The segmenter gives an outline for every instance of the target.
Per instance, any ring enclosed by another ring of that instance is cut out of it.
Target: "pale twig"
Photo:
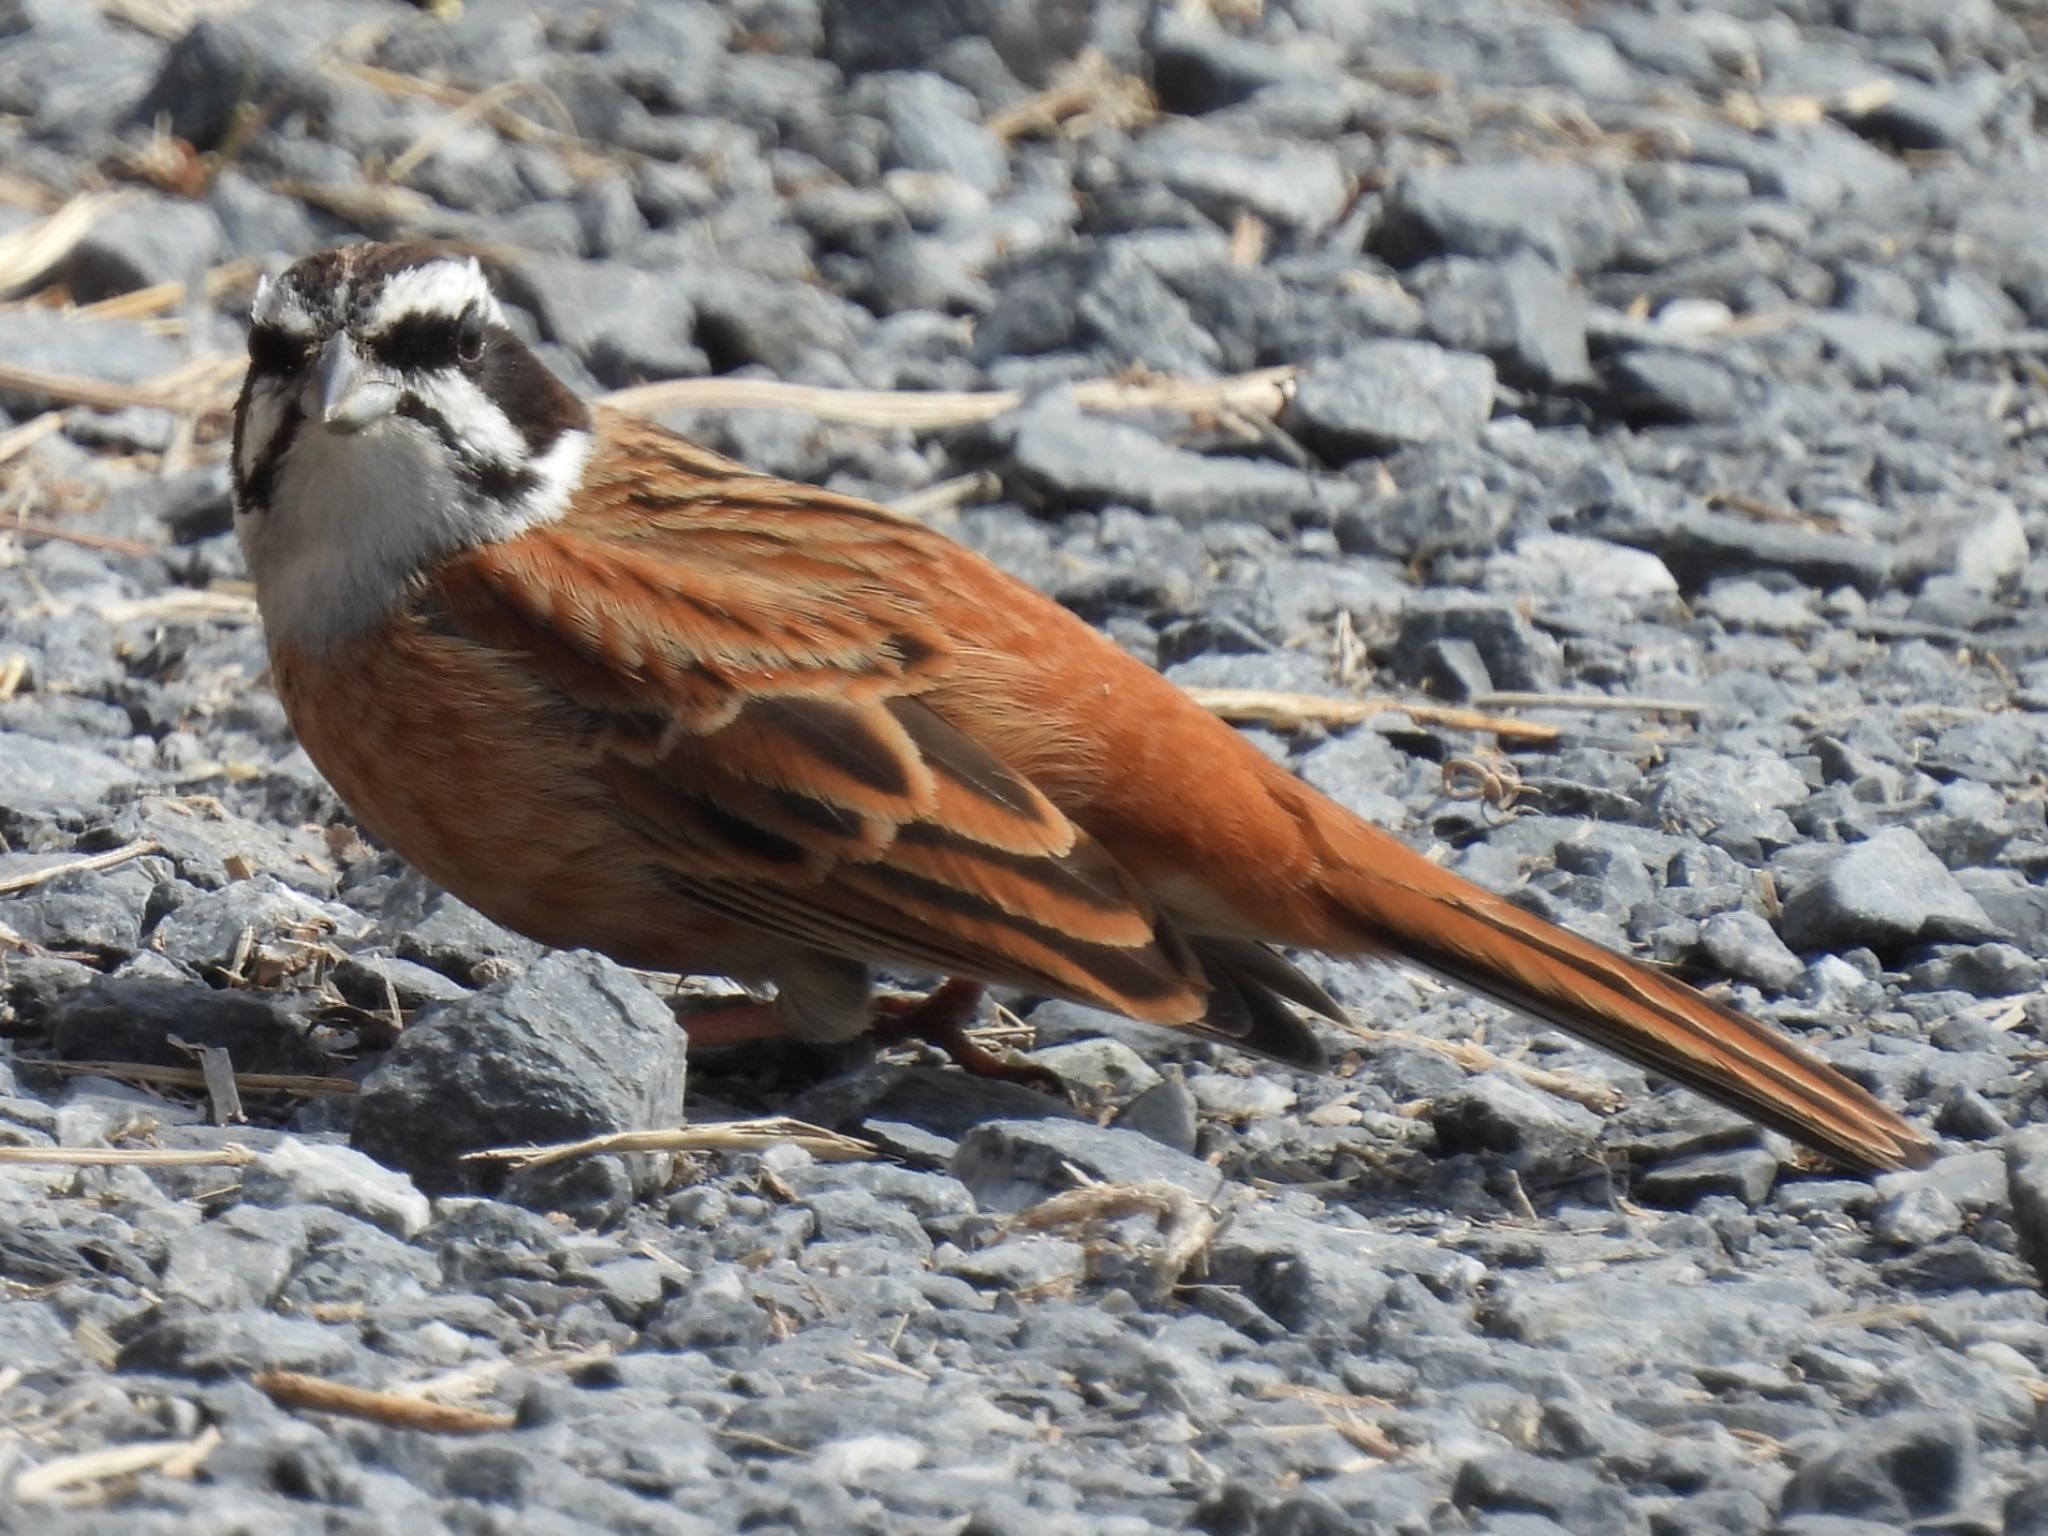
[[[383,179],[389,182],[401,182],[436,151],[448,138],[479,118],[489,118],[502,103],[522,95],[529,95],[551,104],[555,111],[566,116],[566,111],[558,98],[538,81],[508,80],[478,92],[457,104],[446,114],[432,123],[402,152],[384,168]]]
[[[153,1440],[117,1445],[56,1458],[21,1473],[14,1481],[13,1494],[21,1502],[40,1502],[72,1490],[152,1471],[189,1479],[223,1439],[220,1429],[210,1426],[191,1440]]]
[[[1229,246],[1229,256],[1232,267],[1251,268],[1260,265],[1267,253],[1270,243],[1270,229],[1262,219],[1248,210],[1241,210],[1231,230]]]
[[[1312,724],[1322,726],[1358,724],[1385,713],[1402,713],[1419,723],[1459,730],[1484,731],[1518,741],[1545,744],[1557,741],[1563,735],[1559,726],[1523,721],[1462,708],[1430,705],[1396,699],[1357,699],[1258,689],[1194,687],[1184,690],[1204,707],[1232,723],[1261,724],[1288,731]]]
[[[1157,115],[1158,107],[1151,91],[1140,79],[1119,72],[1099,50],[1086,48],[1050,87],[1021,102],[995,112],[986,119],[983,127],[999,140],[1008,141],[1034,133],[1071,132],[1097,121],[1128,129]]]
[[[853,426],[933,431],[987,423],[1024,403],[1021,391],[862,391],[721,376],[660,381],[611,392],[601,398],[607,405],[636,414],[675,411],[783,410]],[[1271,419],[1284,409],[1300,369],[1288,364],[1217,379],[1113,378],[1084,381],[1070,387],[1077,408],[1101,412],[1157,410],[1189,413],[1224,411]],[[245,365],[243,359],[213,358],[139,384],[119,384],[0,363],[0,388],[103,409],[140,405],[173,410],[227,411]]]
[[[1362,1040],[1374,1043],[1397,1043],[1424,1048],[1445,1056],[1472,1074],[1498,1067],[1539,1089],[1576,1102],[1603,1114],[1615,1113],[1625,1104],[1625,1097],[1612,1085],[1585,1080],[1499,1055],[1473,1041],[1447,1041],[1410,1031],[1383,1030],[1365,1026],[1347,1018],[1343,1025]]]
[[[99,854],[58,864],[0,879],[0,895],[7,895],[31,888],[72,873],[104,871],[142,856],[160,851],[161,845],[154,841],[145,839]]]
[[[139,599],[110,601],[96,606],[93,611],[107,623],[118,624],[138,620],[168,621],[206,619],[256,620],[259,612],[254,596],[234,590],[209,589],[174,589]]]
[[[969,1040],[976,1044],[992,1050],[1014,1049],[1027,1052],[1035,1043],[1037,1031],[1033,1026],[1001,1003],[991,1003],[996,1022],[968,1028],[965,1032]]]
[[[52,410],[40,414],[0,435],[0,464],[14,459],[45,438],[62,429],[65,423],[65,415],[63,411]]]
[[[206,1085],[203,1071],[195,1067],[101,1060],[67,1060],[16,1058],[16,1067],[77,1075],[102,1076],[136,1083],[202,1090]],[[251,1072],[236,1072],[233,1079],[238,1091],[245,1094],[283,1093],[310,1096],[347,1096],[357,1094],[361,1087],[355,1081],[341,1077]]]
[[[243,358],[204,358],[152,380],[134,385],[66,374],[0,361],[0,389],[51,400],[111,411],[137,406],[174,411],[201,410],[224,411],[232,405],[233,389],[245,367]]]
[[[1874,79],[1825,95],[1807,94],[1762,98],[1740,91],[1725,92],[1719,101],[1722,114],[1738,126],[1754,133],[1772,125],[1811,125],[1830,115],[1864,117],[1890,103],[1897,93],[1894,80]]]
[[[1152,1215],[1158,1225],[1161,1241],[1157,1254],[1157,1269],[1167,1280],[1177,1282],[1213,1241],[1219,1226],[1218,1218],[1181,1186],[1163,1180],[1138,1183],[1087,1182],[1078,1188],[1046,1198],[1015,1216],[1000,1229],[999,1238],[1017,1230],[1036,1230],[1069,1225],[1095,1226],[1132,1215]]]
[[[782,409],[855,426],[936,430],[982,424],[1022,405],[1023,393],[1012,390],[970,392],[844,390],[769,380],[714,377],[662,381],[615,391],[603,398],[614,407],[641,415],[668,410]],[[1174,410],[1187,412],[1226,409],[1271,416],[1283,410],[1300,369],[1284,365],[1213,380],[1177,379],[1102,379],[1074,384],[1070,395],[1078,408],[1096,411]]]
[[[371,1390],[291,1371],[267,1370],[253,1377],[253,1385],[281,1407],[304,1409],[362,1419],[391,1427],[452,1434],[488,1433],[512,1428],[517,1421],[512,1413],[434,1402],[396,1392]]]
[[[395,1399],[446,1401],[454,1398],[473,1397],[488,1391],[494,1383],[513,1370],[534,1370],[569,1371],[615,1357],[610,1347],[586,1350],[536,1353],[500,1357],[414,1382],[400,1383],[386,1390]]]
[[[1341,1393],[1284,1383],[1267,1387],[1259,1394],[1266,1399],[1290,1399],[1310,1404],[1322,1413],[1328,1426],[1357,1448],[1380,1459],[1391,1460],[1403,1455],[1403,1449],[1383,1428],[1362,1416],[1360,1410],[1387,1411],[1394,1406],[1385,1399],[1366,1395]]]
[[[191,298],[190,285],[181,280],[172,280],[116,295],[69,311],[71,318],[86,321],[118,318],[144,319],[176,310]],[[252,282],[262,269],[262,262],[255,258],[242,258],[210,269],[200,281],[201,295],[208,301]]]
[[[167,42],[182,38],[200,19],[226,17],[248,8],[254,0],[96,0],[100,7],[114,17]]]
[[[432,199],[410,188],[382,183],[330,183],[284,178],[271,182],[271,190],[360,225],[413,225],[425,220],[436,210]]]
[[[1664,698],[1506,690],[1498,690],[1474,695],[1471,706],[1484,709],[1511,708],[1561,709],[1594,712],[1628,712],[1673,714],[1695,716],[1705,713],[1709,705],[1701,701]]]
[[[540,82],[516,82],[522,88],[515,93],[492,87],[480,93],[356,61],[340,60],[328,65],[329,74],[359,82],[394,96],[433,102],[462,112],[470,108],[502,136],[518,142],[546,144],[563,157],[573,171],[640,157],[577,135],[573,118],[559,97]],[[503,99],[509,94],[523,94],[549,108],[561,126],[552,129],[510,110]],[[396,172],[387,169],[386,176],[395,178]]]
[[[238,1143],[228,1143],[216,1149],[0,1147],[0,1164],[39,1166],[127,1166],[150,1167],[219,1166],[243,1167],[254,1161],[254,1154]]]
[[[755,1151],[783,1143],[802,1147],[824,1162],[862,1160],[877,1156],[877,1148],[868,1142],[782,1116],[765,1119],[669,1129],[613,1133],[568,1143],[486,1149],[464,1154],[463,1161],[506,1161],[525,1168],[601,1153],[631,1153]]]
[[[891,509],[904,516],[923,520],[954,515],[964,505],[993,498],[1001,489],[1000,477],[989,471],[976,471],[941,481],[891,502]]]
[[[134,556],[148,556],[159,552],[157,547],[140,541],[28,519],[0,521],[0,532],[11,533],[26,539],[49,540],[74,544],[80,547],[97,549]]]

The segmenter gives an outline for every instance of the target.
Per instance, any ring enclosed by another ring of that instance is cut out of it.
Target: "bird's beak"
[[[390,414],[398,404],[402,393],[397,385],[365,366],[346,332],[337,331],[326,344],[319,361],[320,420],[331,430],[344,433],[357,432]]]

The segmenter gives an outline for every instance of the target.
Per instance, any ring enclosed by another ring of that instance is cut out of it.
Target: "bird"
[[[1097,629],[937,530],[873,502],[757,472],[648,421],[579,398],[516,332],[475,256],[432,243],[353,244],[303,257],[257,288],[232,436],[234,524],[257,594],[273,681],[295,736],[361,825],[431,880],[491,918],[548,946],[595,949],[630,967],[733,978],[765,991],[688,1021],[692,1041],[776,1038],[818,1043],[912,1036],[946,1044],[966,1066],[995,1071],[961,1036],[990,984],[1187,1030],[1302,1069],[1328,1064],[1309,1015],[1345,1015],[1284,950],[1406,962],[1582,1038],[1863,1172],[1925,1164],[1929,1138],[1810,1049],[1677,979],[1574,934],[1456,875],[1314,789]],[[883,967],[944,978],[921,1000],[876,993]]]

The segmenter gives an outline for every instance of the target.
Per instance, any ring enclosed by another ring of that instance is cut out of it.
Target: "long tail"
[[[1826,1062],[1785,1036],[1675,980],[1578,937],[1431,863],[1380,830],[1350,818],[1336,826],[1326,814],[1316,819],[1333,871],[1323,889],[1337,909],[1332,915],[1369,950],[1418,964],[1474,992],[1524,1012],[1688,1087],[1854,1168],[1873,1171],[1925,1165],[1933,1151],[1924,1135]]]

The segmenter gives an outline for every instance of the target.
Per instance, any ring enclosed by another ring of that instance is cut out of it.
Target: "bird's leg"
[[[969,1039],[965,1027],[978,1013],[984,989],[977,981],[951,979],[925,996],[884,995],[873,998],[870,1037],[879,1046],[916,1040],[935,1046],[970,1075],[1026,1084],[1067,1098],[1067,1085],[1052,1070],[1032,1064],[1008,1061]],[[692,1049],[710,1050],[770,1040],[791,1041],[796,1038],[772,1001],[714,1000],[678,1016]]]
[[[773,1003],[743,998],[709,1000],[701,1007],[678,1011],[678,1020],[692,1049],[716,1049],[767,1040],[789,1039],[791,1031],[777,1013]]]
[[[1026,1084],[1066,1098],[1068,1089],[1057,1074],[1040,1065],[1006,1060],[969,1039],[965,1028],[978,1012],[984,989],[980,983],[952,978],[922,998],[885,994],[874,999],[872,1037],[884,1044],[916,1040],[936,1046],[970,1075]]]

